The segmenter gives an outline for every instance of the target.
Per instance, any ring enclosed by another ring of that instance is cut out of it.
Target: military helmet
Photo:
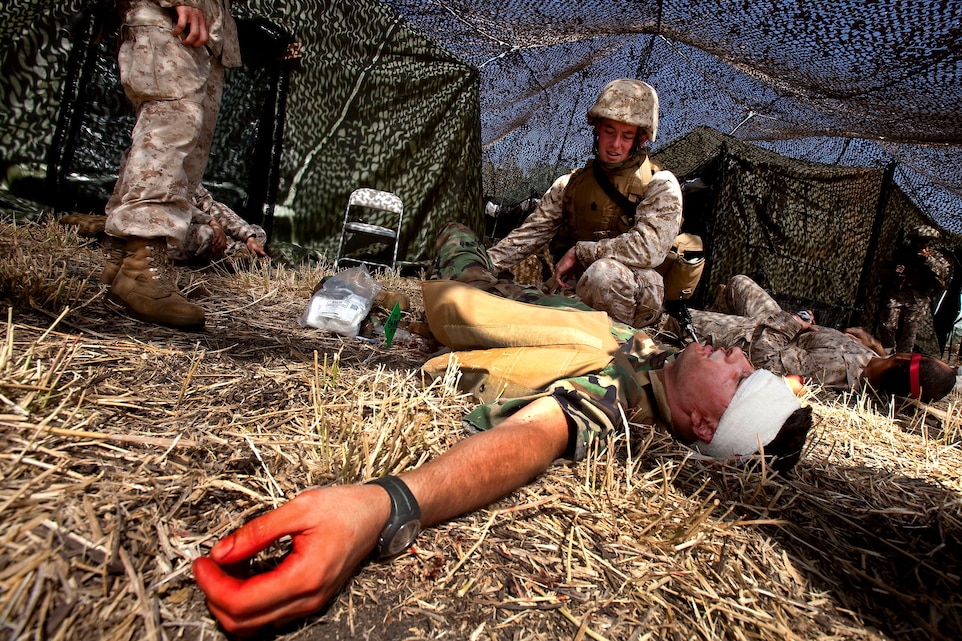
[[[940,237],[939,231],[928,225],[921,225],[914,228],[909,232],[908,238],[911,240],[934,240]]]
[[[599,119],[608,119],[633,125],[642,128],[651,142],[655,139],[658,123],[658,97],[653,87],[644,82],[629,78],[623,78],[609,82],[601,91],[595,103],[587,112],[588,123],[595,125]]]

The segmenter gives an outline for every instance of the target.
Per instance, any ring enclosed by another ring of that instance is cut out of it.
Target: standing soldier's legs
[[[919,328],[925,315],[928,311],[928,305],[926,300],[912,305],[908,305],[903,309],[899,331],[896,346],[896,351],[904,353],[913,353]]]
[[[121,170],[113,193],[106,207],[107,218],[105,229],[108,234],[121,237],[163,237],[174,246],[181,242],[190,223],[192,210],[187,191],[189,179],[184,169],[184,163],[193,146],[193,127],[201,123],[199,105],[183,101],[150,101],[140,106],[131,139],[131,145],[125,155],[126,161]]]
[[[129,148],[123,157],[117,184],[106,208],[108,234],[126,241],[120,264],[109,265],[104,271],[117,270],[108,290],[108,300],[140,320],[186,328],[200,327],[204,322],[204,313],[201,308],[186,301],[172,286],[168,274],[167,246],[181,244],[190,222],[192,210],[189,199],[204,173],[217,111],[209,101],[220,96],[223,76],[222,69],[206,48],[187,47],[171,35],[168,26],[124,26],[124,38],[118,57],[124,89],[136,110],[137,116]]]
[[[894,297],[884,300],[884,305],[880,313],[879,322],[879,338],[884,350],[888,353],[895,353],[900,316],[902,312],[902,304]]]

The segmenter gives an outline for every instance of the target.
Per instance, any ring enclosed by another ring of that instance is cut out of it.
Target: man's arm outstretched
[[[277,626],[308,615],[322,608],[338,591],[361,562],[371,553],[391,511],[388,494],[377,485],[345,485],[308,489],[283,506],[253,520],[214,545],[209,556],[195,560],[193,568],[198,586],[205,592],[209,609],[229,633],[252,634],[267,626]],[[567,420],[558,403],[549,396],[531,403],[490,431],[472,435],[432,461],[400,476],[419,502],[423,526],[433,525],[482,508],[533,480],[566,452],[569,435]],[[247,578],[236,578],[228,573],[230,565],[243,563],[284,536],[292,536],[292,551],[274,570]]]

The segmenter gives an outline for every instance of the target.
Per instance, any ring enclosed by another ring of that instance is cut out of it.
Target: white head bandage
[[[783,378],[760,368],[741,383],[720,420],[711,442],[696,441],[692,446],[700,452],[713,458],[725,459],[733,457],[746,457],[757,453],[760,447],[769,444],[777,435],[788,416],[802,406]]]

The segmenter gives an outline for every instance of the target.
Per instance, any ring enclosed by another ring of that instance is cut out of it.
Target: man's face
[[[672,379],[675,392],[686,411],[703,418],[716,425],[718,420],[725,411],[741,382],[753,373],[754,369],[740,348],[717,349],[697,343],[690,343],[676,358],[672,366]],[[702,440],[709,441],[705,433],[695,434]],[[675,418],[682,419],[673,415],[673,423]]]
[[[639,127],[603,118],[597,126],[598,138],[598,158],[604,162],[611,163],[620,163],[628,159],[637,136],[645,136],[639,133]]]

